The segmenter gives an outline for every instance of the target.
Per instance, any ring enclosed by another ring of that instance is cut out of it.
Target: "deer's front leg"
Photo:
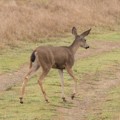
[[[71,97],[73,100],[77,92],[77,79],[73,74],[73,72],[71,68],[67,66],[66,69],[69,75],[73,78],[74,82],[74,86],[73,93]]]
[[[63,74],[63,70],[58,70],[60,77],[61,86],[62,96],[63,101],[66,102],[64,91],[64,79]]]

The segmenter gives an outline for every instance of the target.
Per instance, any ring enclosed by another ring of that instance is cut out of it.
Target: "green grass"
[[[11,48],[7,48],[7,49],[1,51],[0,54],[0,74],[8,72],[12,72],[20,68],[20,66],[21,66],[25,63],[27,63],[25,62],[29,63],[29,59],[32,52],[35,48],[41,45],[57,45],[55,46],[64,45],[69,45],[71,42],[70,38],[66,39],[63,38],[62,41],[60,38],[59,45],[58,44],[58,40],[56,38],[52,38],[50,39],[43,39],[39,41],[41,42],[37,42],[29,43],[24,42],[19,46],[14,48],[14,46],[11,50]]]
[[[106,118],[108,118],[105,120],[119,120],[120,118],[120,88],[118,87],[113,88],[111,89],[106,97],[107,99],[105,103],[103,104],[102,108],[103,108],[102,112],[101,117]]]
[[[0,113],[0,119],[6,120],[10,119],[9,120],[17,119],[15,120],[37,120],[50,120],[58,115],[57,110],[60,107],[64,107],[69,109],[72,107],[74,107],[74,104],[69,102],[68,101],[65,105],[62,101],[62,99],[60,99],[61,94],[61,90],[59,80],[58,74],[56,70],[52,70],[48,75],[45,80],[44,86],[49,96],[50,103],[48,104],[45,103],[43,96],[37,83],[37,79],[39,79],[35,76],[30,80],[26,89],[25,104],[21,105],[19,102],[18,97],[19,99],[19,92],[20,86],[13,87],[11,90],[1,93],[0,94],[0,104],[1,108]],[[74,67],[75,72],[77,69],[77,73],[75,74],[82,73],[95,72],[95,70],[99,68],[99,67],[103,69],[107,68],[110,65],[115,63],[113,62],[119,62],[120,60],[120,50],[115,51],[111,52],[110,52],[99,55],[93,57],[89,57],[81,60],[78,60],[75,66],[77,66],[77,68]],[[65,73],[65,94],[66,92],[69,97],[72,91],[71,84],[73,83],[70,77]],[[107,113],[103,112],[105,115],[102,116],[106,116]],[[107,62],[107,66],[106,64]]]
[[[44,38],[37,41],[39,42],[25,42],[21,43],[16,47],[8,48],[4,50],[1,50],[0,53],[0,74],[8,72],[11,72],[16,70],[25,63],[29,61],[29,57],[33,49],[35,49],[37,46],[42,45],[53,45],[57,46],[66,45],[70,45],[72,42],[74,38],[74,37],[71,36],[73,35],[69,35],[65,38],[51,38],[47,39],[46,37],[46,39]],[[96,34],[92,34],[86,39],[95,40],[100,40],[104,41],[108,40],[112,41],[119,42],[120,38],[120,34],[118,32],[114,32],[112,33]]]
[[[1,106],[0,115],[0,120],[30,120],[52,120],[52,118],[57,117],[58,114],[57,109],[61,107],[64,108],[64,107],[69,109],[73,107],[75,107],[73,103],[68,102],[65,104],[63,103],[61,97],[60,99],[61,93],[61,91],[58,74],[56,70],[51,70],[51,71],[48,75],[45,80],[44,86],[49,97],[49,99],[50,103],[48,104],[45,103],[43,96],[37,83],[37,82],[38,77],[36,76],[32,77],[32,78],[28,83],[26,90],[25,101],[24,99],[25,104],[21,105],[20,103],[19,105],[19,95],[20,85],[15,86],[10,89],[11,90],[5,91],[0,93],[0,108]],[[40,42],[32,43],[24,43],[17,48],[9,49],[9,51],[5,50],[1,52],[0,57],[0,73],[4,73],[14,71],[24,64],[25,63],[29,61],[29,57],[32,51],[36,46],[49,44],[47,45],[69,45],[72,41],[73,38],[69,37],[68,38],[64,38],[56,39],[56,38],[44,40]],[[80,79],[82,79],[82,74],[85,73],[95,73],[97,69],[98,70],[109,69],[109,66],[116,64],[114,63],[119,63],[120,65],[120,49],[109,52],[107,52],[94,56],[93,56],[78,60],[75,64],[74,68],[73,68],[76,75],[79,76],[80,74]],[[109,92],[111,93],[109,94],[115,93],[113,101],[115,104],[109,102],[102,107],[106,110],[109,108],[109,104],[110,106],[111,104],[116,111],[116,113],[119,112],[118,106],[116,104],[120,103],[115,99],[118,94],[120,89],[118,88],[114,90],[117,92]],[[66,72],[65,73],[65,92],[69,97],[71,94],[72,90],[71,85],[72,87],[73,82]],[[108,114],[107,112],[103,111],[103,116],[108,116],[106,117],[111,118],[115,116],[112,114]],[[97,34],[96,36],[92,35],[91,37],[90,35],[90,39],[96,38]],[[91,118],[91,120],[95,120],[93,118],[97,117],[93,115]],[[119,37],[116,37],[117,42],[119,39]],[[99,34],[98,36],[97,40],[99,38]],[[104,119],[107,120],[109,119]]]
[[[86,73],[90,72],[90,73],[94,72],[93,73],[97,71],[95,70],[102,70],[109,67],[110,66],[114,63],[120,63],[120,50],[113,50],[115,51],[101,53],[101,54],[85,58],[77,61],[75,64],[74,68],[73,68],[75,72],[79,73],[83,74],[81,73]]]
[[[107,33],[99,33],[90,35],[90,39],[93,40],[93,39],[98,40],[100,40],[105,41],[103,40],[112,41],[120,41],[120,32],[109,32]]]
[[[28,59],[28,54],[26,53],[24,53],[17,51],[13,53],[7,52],[9,53],[5,54],[1,55],[0,60],[0,74],[3,73],[7,72],[11,72],[20,68],[21,65],[25,63]]]
[[[105,96],[105,101],[101,104],[101,108],[100,106],[101,111],[96,114],[91,114],[89,113],[87,117],[87,120],[119,120],[120,116],[120,89],[119,87],[115,87],[113,88],[108,92],[106,98]]]
[[[73,105],[74,107],[73,103],[68,102],[65,104],[63,103],[61,97],[60,99],[61,94],[61,90],[59,81],[57,73],[55,70],[52,70],[49,74],[45,81],[44,86],[46,90],[48,95],[49,95],[49,99],[50,103],[47,104],[44,100],[43,96],[37,83],[37,79],[38,79],[35,75],[30,81],[26,89],[25,103],[22,106],[19,102],[19,94],[20,86],[13,87],[10,91],[5,91],[7,92],[0,93],[0,104],[1,108],[0,113],[0,119],[9,120],[7,119],[11,120],[15,119],[16,120],[49,120],[52,118],[57,116],[58,114],[56,110],[60,107],[64,107],[70,109]],[[64,88],[69,89],[70,89],[70,81],[66,81],[66,87]],[[68,90],[64,90],[66,91]]]

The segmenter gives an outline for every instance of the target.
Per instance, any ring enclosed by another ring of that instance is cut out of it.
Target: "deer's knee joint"
[[[25,76],[25,80],[28,80],[28,76]]]
[[[45,103],[49,103],[48,99],[44,100],[47,102]]]
[[[44,91],[42,91],[45,96],[46,94],[46,92]]]
[[[77,81],[79,80],[75,77],[73,78],[76,83]]]

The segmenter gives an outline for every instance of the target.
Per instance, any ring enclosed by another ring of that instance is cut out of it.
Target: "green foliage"
[[[118,32],[109,32],[107,33],[99,33],[90,35],[90,39],[94,40],[93,39],[97,40],[101,40],[104,41],[106,40],[109,41],[107,40],[112,41],[120,41],[120,33]]]
[[[91,72],[96,72],[96,70],[102,70],[110,66],[115,62],[119,62],[120,64],[120,50],[115,50],[111,52],[106,52],[101,54],[89,57],[79,60],[76,62],[74,68],[75,72],[78,72],[82,74],[82,73]]]

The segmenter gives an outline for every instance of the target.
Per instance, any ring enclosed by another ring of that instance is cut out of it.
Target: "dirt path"
[[[72,100],[69,98],[67,98],[70,103],[71,101],[74,105],[75,106],[70,109],[66,108],[59,108],[58,111],[59,115],[57,118],[57,120],[88,120],[87,115],[89,114],[93,114],[97,116],[97,117],[101,117],[99,116],[101,113],[101,106],[104,102],[109,100],[106,96],[109,91],[111,88],[115,88],[116,86],[120,86],[120,67],[119,63],[118,65],[116,64],[107,70],[103,71],[97,71],[96,73],[92,74],[86,74],[82,76],[83,80],[79,83],[78,88],[79,93],[78,94],[78,98],[74,99],[76,100]],[[96,45],[95,51],[94,49],[92,49],[85,53],[80,55],[77,52],[77,60],[80,56],[80,58],[86,58],[86,57],[98,54],[105,52],[111,51],[120,47],[119,43],[118,45],[111,43],[105,43],[105,44],[102,42],[98,44],[101,46]],[[118,115],[118,119],[115,120],[119,120],[120,115],[119,117]],[[103,118],[99,118],[97,119],[101,119]]]
[[[101,106],[104,102],[108,100],[109,99],[105,97],[110,89],[119,85],[120,87],[120,64],[118,67],[116,64],[116,67],[113,67],[107,71],[104,71],[98,74],[100,75],[96,77],[98,78],[95,81],[95,74],[93,75],[87,75],[87,74],[82,78],[84,78],[78,86],[79,95],[78,96],[80,97],[78,101],[78,98],[77,98],[73,101],[72,100],[68,98],[69,100],[70,101],[74,103],[74,105],[75,107],[70,108],[72,109],[63,108],[59,108],[58,111],[59,115],[57,119],[58,120],[88,120],[87,115],[91,113],[97,115],[99,118],[99,116],[101,113]],[[116,119],[118,120],[120,118]],[[100,80],[97,80],[98,79]]]
[[[0,76],[0,91],[8,90],[9,89],[13,86],[21,82],[24,75],[25,75],[26,71],[28,71],[28,65],[25,65],[23,66],[18,70],[12,73],[7,73]]]
[[[76,98],[73,101],[69,98],[66,99],[68,100],[74,104],[74,107],[70,108],[72,109],[64,108],[58,108],[59,117],[58,115],[55,119],[56,120],[87,120],[86,115],[89,113],[91,113],[99,115],[101,111],[99,110],[101,109],[100,106],[106,99],[105,98],[107,91],[109,91],[110,88],[120,84],[120,73],[117,71],[120,71],[120,65],[119,67],[113,66],[112,69],[107,70],[109,71],[105,71],[92,74],[94,75],[89,74],[85,74],[83,77],[84,79],[79,83],[78,87],[79,95],[78,93],[78,98]],[[114,50],[118,48],[120,48],[120,44],[118,44],[114,42],[93,41],[92,41],[90,46],[93,46],[94,44],[94,48],[89,48],[91,49],[87,50],[78,51],[76,55],[76,60],[80,59],[81,58],[85,58],[106,52]],[[4,74],[0,76],[0,91],[6,90],[10,88],[16,84],[21,82],[23,77],[28,70],[28,64],[27,64],[23,66],[18,70],[12,73],[10,73]],[[109,76],[109,74],[110,73],[113,75]]]
[[[91,56],[105,52],[110,51],[111,51],[120,47],[120,44],[118,44],[115,42],[111,42],[107,41],[109,42],[101,41],[91,41],[90,44],[91,42],[90,46],[94,46],[94,48],[91,47],[89,50],[78,51],[75,57],[77,59],[83,58]],[[16,84],[21,82],[24,79],[22,79],[25,74],[26,72],[27,74],[29,64],[28,66],[28,64],[23,66],[20,69],[12,73],[8,73],[1,75],[0,76],[0,91],[6,90],[10,88],[12,86]]]

